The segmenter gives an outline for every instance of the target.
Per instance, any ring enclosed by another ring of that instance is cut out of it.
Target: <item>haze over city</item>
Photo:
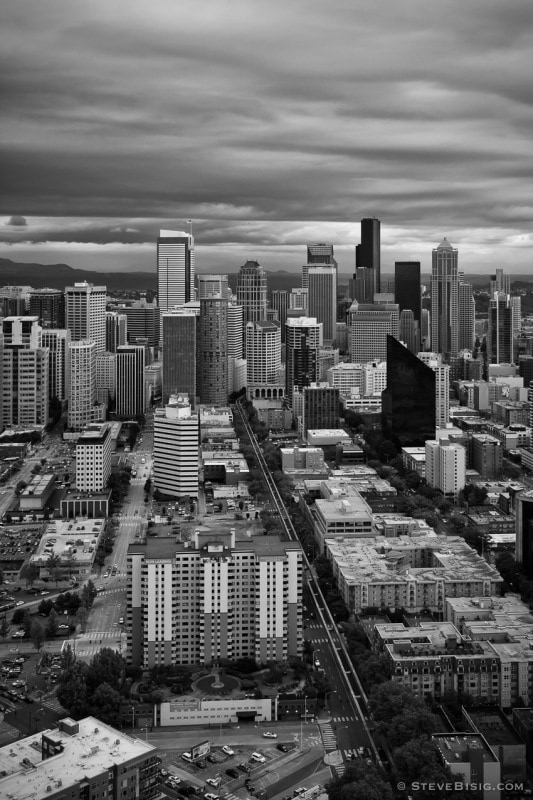
[[[531,5],[527,0],[428,3],[421,0],[364,2],[297,0],[266,5],[242,0],[173,3],[168,0],[78,4],[57,0],[40,3],[9,0],[3,4],[0,37],[3,53],[0,236],[0,256],[19,261],[58,263],[105,272],[155,269],[155,243],[160,227],[186,231],[192,218],[198,270],[236,271],[249,257],[272,269],[300,270],[308,241],[331,241],[342,273],[352,271],[361,217],[381,218],[382,271],[392,273],[394,260],[416,259],[429,272],[432,251],[445,236],[459,250],[460,268],[468,274],[489,273],[499,266],[516,276],[531,271],[531,108],[530,71],[532,28]]]

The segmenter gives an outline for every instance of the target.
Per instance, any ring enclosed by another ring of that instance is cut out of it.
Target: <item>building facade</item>
[[[432,251],[431,302],[431,346],[432,350],[447,357],[456,355],[459,349],[458,272],[458,251],[451,246],[445,237],[441,244]]]
[[[103,352],[106,348],[106,286],[98,286],[85,282],[79,282],[65,288],[65,318],[66,326],[70,331],[72,341],[85,340],[94,340],[97,352]]]
[[[178,305],[182,305],[195,299],[194,291],[195,269],[194,239],[192,235],[182,231],[161,230],[157,242],[157,268],[158,290],[158,302],[161,312],[166,312]]]
[[[105,489],[111,473],[111,458],[113,447],[111,432],[111,425],[106,423],[99,425],[93,425],[86,429],[78,439],[76,445],[76,488],[83,492],[101,492]]]
[[[153,478],[154,488],[165,495],[173,497],[198,497],[199,439],[199,423],[198,414],[192,410],[189,399],[185,396],[176,395],[170,398],[164,409],[156,409],[154,420]]]

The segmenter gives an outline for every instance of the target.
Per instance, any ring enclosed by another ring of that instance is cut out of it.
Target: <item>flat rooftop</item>
[[[56,794],[58,789],[82,784],[85,779],[100,776],[105,769],[156,751],[154,746],[139,739],[128,736],[92,717],[88,717],[79,721],[79,733],[70,735],[58,727],[28,737],[0,748],[0,772],[4,771],[8,774],[0,780],[0,796],[12,800],[27,800],[31,798],[43,798],[50,794]],[[42,734],[61,741],[64,748],[62,752],[42,761],[41,752]]]
[[[461,733],[459,734],[436,734],[432,735],[432,740],[437,746],[443,760],[447,763],[465,763],[469,761],[469,754],[471,750],[481,751],[484,762],[496,762],[497,759],[482,735],[473,733]]]
[[[517,734],[509,723],[504,714],[498,709],[494,707],[469,707],[466,712],[479,731],[491,746],[510,745],[523,745],[523,741]]]

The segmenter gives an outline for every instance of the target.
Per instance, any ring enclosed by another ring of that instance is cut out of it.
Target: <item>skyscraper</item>
[[[420,340],[418,324],[416,323],[412,309],[405,309],[400,312],[399,323],[399,339],[406,345],[410,352],[415,353],[420,350]]]
[[[156,409],[154,420],[154,488],[171,497],[198,496],[199,440],[199,423],[198,414],[192,410],[186,395],[172,395],[164,409]]]
[[[113,312],[106,312],[106,352],[116,353],[118,346],[123,346],[127,344],[127,316],[121,313]]]
[[[406,262],[395,262],[395,302],[398,304],[400,313],[405,310],[411,310],[415,319],[420,329],[421,317],[421,279],[420,262],[416,261],[408,261]]]
[[[135,302],[131,305],[120,309],[120,313],[126,316],[127,320],[127,335],[128,343],[135,344],[138,339],[147,339],[150,347],[158,347],[160,339],[160,311],[155,300],[151,303],[147,303],[146,298],[142,296],[140,300]]]
[[[200,310],[199,327],[199,355],[198,368],[200,401],[204,403],[221,404],[227,403],[228,393],[228,359],[227,336],[228,303],[227,276],[200,275],[198,279],[199,285]],[[213,280],[218,277],[218,281]]]
[[[281,337],[282,344],[285,340],[285,324],[287,313],[289,306],[289,293],[285,290],[273,290],[271,297],[271,305],[273,309],[277,311],[277,316],[280,323]]]
[[[66,327],[71,333],[71,342],[89,339],[95,342],[97,352],[105,351],[106,347],[106,286],[98,286],[85,282],[79,282],[65,288],[65,315]]]
[[[487,346],[487,358],[489,363],[513,363],[513,343],[512,308],[509,295],[495,292],[489,302],[488,315],[488,325],[486,342]]]
[[[356,249],[356,274],[358,268],[374,269],[374,292],[379,293],[381,289],[380,243],[380,220],[374,217],[372,218],[363,218],[361,221],[361,242]]]
[[[490,288],[489,293],[492,298],[495,292],[503,293],[509,295],[511,291],[510,275],[504,273],[503,269],[497,269],[495,274],[490,276]]]
[[[70,387],[70,366],[69,355],[70,333],[67,329],[52,329],[48,328],[42,330],[42,346],[47,348],[49,353],[49,367],[48,371],[49,379],[49,400],[51,401],[55,398],[61,402],[67,400]]]
[[[232,296],[228,304],[227,313],[227,343],[228,365],[228,393],[239,391],[246,386],[246,363],[243,357],[244,345],[243,310],[242,306],[236,304],[236,296]]]
[[[307,280],[309,292],[309,314],[323,324],[323,333],[324,343],[332,344],[336,337],[337,291],[337,265],[308,265]]]
[[[387,335],[387,386],[382,393],[382,425],[385,435],[405,446],[421,446],[428,439],[435,437],[436,417],[436,376],[434,370],[424,363],[393,336]]]
[[[0,387],[2,394],[1,408],[3,417],[0,423],[3,426],[23,425],[40,426],[48,424],[49,404],[49,354],[48,349],[42,346],[42,329],[38,322],[38,316],[13,317],[5,317],[1,322],[4,347],[3,351]]]
[[[97,405],[96,388],[96,357],[97,349],[96,342],[91,339],[83,339],[70,342],[69,346],[70,360],[70,384],[68,414],[68,426],[75,430],[81,430],[93,422],[104,421],[105,417],[105,407]]]
[[[251,386],[275,384],[278,382],[281,363],[281,334],[279,323],[275,322],[261,321],[247,324],[246,339],[247,385]]]
[[[302,269],[302,289],[308,288],[308,271],[310,266],[332,266],[337,268],[337,263],[334,257],[334,249],[332,244],[328,243],[307,244],[307,260]]]
[[[44,288],[44,289],[33,290],[30,294],[29,303],[29,314],[32,316],[38,316],[40,324],[42,328],[63,329],[65,326],[65,294],[60,290]]]
[[[144,376],[145,362],[145,348],[141,345],[126,345],[117,347],[116,370],[116,412],[119,417],[126,418],[133,418],[143,414],[145,410],[145,397],[146,393]]]
[[[266,319],[267,301],[267,276],[262,266],[256,261],[248,260],[245,264],[241,266],[237,279],[237,303],[243,307],[243,323],[245,328],[248,322],[253,322]]]
[[[458,307],[458,251],[444,238],[440,245],[432,251],[431,304],[431,349],[435,352],[443,354],[447,358],[457,354],[458,350],[459,330]]]
[[[177,305],[181,305],[194,299],[194,282],[195,278],[194,257],[194,239],[192,235],[182,231],[161,230],[157,242],[158,302],[161,312],[165,312]]]
[[[200,302],[192,302],[162,314],[161,321],[163,360],[162,393],[163,404],[168,403],[170,396],[175,394],[180,395],[186,394],[194,410],[198,395],[198,359]]]
[[[516,507],[516,559],[523,568],[528,579],[533,578],[533,490],[528,491],[524,491],[517,495],[515,499]]]
[[[292,408],[292,398],[294,386],[300,390],[312,383],[316,383],[318,378],[318,353],[323,344],[322,324],[314,318],[306,317],[288,317],[286,323],[286,393],[289,404]]]
[[[349,321],[349,336],[350,362],[355,363],[364,363],[372,361],[385,361],[387,354],[387,335],[389,334],[397,338],[399,333],[399,318],[398,305],[393,303],[377,304],[360,304],[354,303],[350,309],[348,317]]]
[[[465,282],[461,279],[458,285],[458,319],[459,323],[458,346],[458,350],[472,350],[474,346],[475,336],[475,301],[473,295],[472,284]]]

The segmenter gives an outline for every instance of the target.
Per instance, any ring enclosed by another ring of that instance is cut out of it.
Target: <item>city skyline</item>
[[[391,274],[395,261],[420,261],[423,273],[429,270],[432,249],[445,237],[461,252],[460,269],[469,274],[493,273],[498,266],[518,276],[531,269],[531,190],[528,169],[533,120],[529,100],[531,5],[524,0],[431,4],[416,0],[368,5],[338,0],[332,9],[319,3],[294,0],[278,7],[208,1],[179,8],[165,0],[146,5],[134,0],[123,15],[120,4],[18,3],[10,0],[2,6],[0,40],[6,57],[3,75],[3,132],[0,156],[3,184],[0,206],[0,256],[19,261],[59,262],[103,272],[155,269],[155,243],[159,229],[185,229],[192,218],[198,271],[234,271],[249,258],[269,269],[300,270],[306,242],[332,241],[341,273],[352,272],[361,218],[375,216],[381,220],[382,272]]]

